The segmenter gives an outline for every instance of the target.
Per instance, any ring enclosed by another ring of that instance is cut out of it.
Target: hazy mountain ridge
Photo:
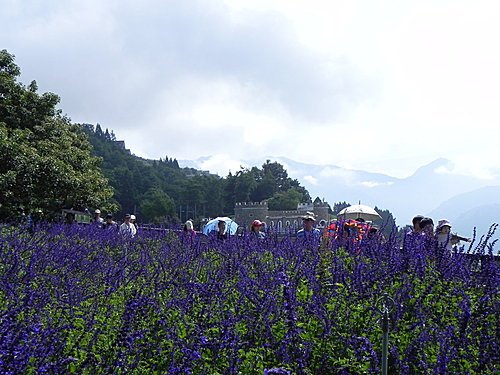
[[[500,222],[500,210],[492,209],[497,203],[500,207],[500,180],[498,176],[489,180],[453,173],[454,165],[451,161],[441,158],[419,168],[408,178],[398,178],[379,173],[348,169],[332,165],[322,165],[302,163],[283,157],[265,157],[258,160],[241,161],[244,166],[259,166],[268,159],[282,163],[289,175],[306,187],[312,197],[320,196],[331,204],[340,201],[346,201],[352,203],[361,203],[390,210],[400,226],[410,223],[413,216],[417,214],[428,215],[436,221],[446,218],[453,222],[455,230],[461,231],[465,235],[470,235],[474,226],[478,226],[478,233],[484,234],[493,222]],[[180,165],[196,167],[211,157],[205,157],[192,161],[179,161]],[[484,206],[490,207],[491,214],[484,215]]]
[[[472,235],[472,231],[474,227],[478,228],[480,234],[484,234],[486,229],[493,223],[500,223],[500,186],[488,186],[472,191],[457,195],[444,202],[428,214],[432,217],[447,218],[453,225],[453,230],[468,236]]]

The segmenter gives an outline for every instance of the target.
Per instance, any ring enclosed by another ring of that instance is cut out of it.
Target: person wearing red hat
[[[261,232],[261,229],[264,225],[264,223],[259,220],[255,220],[252,222],[250,235],[253,237],[260,239],[264,239],[265,237],[265,233]]]

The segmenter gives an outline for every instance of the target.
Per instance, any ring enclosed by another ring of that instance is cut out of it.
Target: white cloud
[[[440,157],[454,160],[456,167],[449,173],[461,173],[490,178],[500,171],[500,160],[496,155],[500,116],[500,69],[500,52],[496,39],[500,32],[500,3],[480,0],[473,3],[459,1],[375,2],[255,0],[182,2],[153,0],[143,1],[11,1],[2,8],[0,38],[23,71],[22,81],[37,80],[41,91],[53,91],[61,96],[61,107],[74,121],[97,123],[114,130],[136,154],[152,158],[169,156],[191,160],[203,155],[227,154],[215,166],[260,155],[283,155],[299,161],[408,176],[418,167]],[[337,173],[325,169],[322,174]]]
[[[391,185],[394,183],[392,181],[388,182],[382,182],[384,183],[372,181],[363,181],[359,184],[365,187],[372,188],[374,187]]]
[[[308,183],[312,185],[317,185],[318,183],[318,179],[313,176],[309,175],[305,176],[303,176],[303,180],[307,183]]]
[[[218,154],[211,157],[207,160],[203,162],[200,166],[202,170],[208,170],[214,173],[216,173],[222,176],[226,176],[230,172],[234,174],[235,172],[239,171],[242,166],[244,167],[240,161],[232,159],[229,155],[225,154]]]
[[[441,166],[435,169],[434,172],[440,174],[454,175],[467,176],[471,176],[487,181],[491,181],[498,177],[498,173],[483,167],[481,164],[471,165],[469,161],[464,160],[462,163],[456,164],[452,164],[445,166]]]
[[[334,177],[342,179],[346,184],[352,184],[356,178],[356,174],[348,170],[342,168],[338,168],[326,167],[322,169],[321,170],[319,174],[322,178]]]

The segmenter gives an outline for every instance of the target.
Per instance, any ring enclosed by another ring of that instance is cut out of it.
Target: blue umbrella
[[[236,233],[238,226],[238,224],[230,218],[228,217],[218,217],[216,218],[211,220],[207,222],[203,228],[202,232],[206,235],[213,231],[217,231],[219,221],[224,221],[226,224],[225,233],[229,233],[231,235],[237,234]]]

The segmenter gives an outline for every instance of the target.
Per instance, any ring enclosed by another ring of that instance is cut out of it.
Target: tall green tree
[[[171,197],[168,196],[161,188],[153,187],[146,192],[142,198],[140,203],[139,210],[143,216],[143,221],[148,222],[163,223],[171,220],[176,215],[175,204]]]
[[[274,195],[278,190],[275,178],[270,174],[268,173],[263,176],[263,178],[258,181],[256,186],[251,195],[251,200],[255,202],[259,202],[268,199]]]
[[[381,219],[375,221],[374,223],[380,227],[381,227],[385,235],[389,235],[393,232],[395,227],[396,227],[395,219],[390,211],[386,209],[382,209],[375,206],[375,210],[378,212],[381,217]]]
[[[293,210],[297,209],[298,204],[302,202],[303,194],[294,188],[290,188],[290,189],[284,192],[279,192],[274,195],[268,201],[268,206],[270,210]]]
[[[92,147],[80,128],[74,125],[55,108],[60,98],[52,93],[38,94],[36,82],[31,82],[27,87],[17,81],[20,71],[19,67],[14,63],[14,56],[3,49],[0,54],[0,212],[3,218],[14,218],[22,212],[27,214],[41,209],[47,217],[54,217],[63,208],[83,209],[104,206],[110,202],[113,192],[100,169],[100,159],[92,156]]]

